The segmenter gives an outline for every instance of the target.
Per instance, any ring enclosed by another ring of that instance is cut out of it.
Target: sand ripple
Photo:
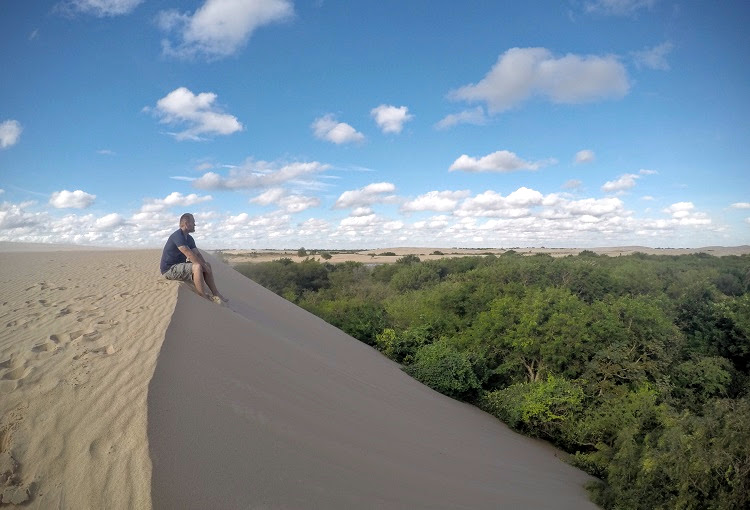
[[[0,253],[0,412],[0,495],[3,503],[24,503],[32,508],[147,508],[151,506],[150,483],[151,471],[146,430],[147,389],[176,301],[178,283],[163,280],[158,272],[159,251]]]

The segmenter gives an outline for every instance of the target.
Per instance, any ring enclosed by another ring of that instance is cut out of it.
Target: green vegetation
[[[351,262],[334,265],[309,259],[295,265],[289,258],[270,263],[237,265],[239,271],[399,362],[410,375],[446,395],[475,404],[525,434],[543,438],[570,452],[574,463],[602,480],[590,488],[594,500],[606,509],[729,509],[750,507],[750,256],[716,258],[708,255],[652,256],[641,254],[612,258],[585,251],[575,257],[523,256],[511,250],[499,256],[461,257],[422,262],[416,255],[406,255],[393,264],[370,267]]]

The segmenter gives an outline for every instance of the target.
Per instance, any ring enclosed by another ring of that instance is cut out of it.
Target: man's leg
[[[201,264],[193,263],[192,265],[193,277],[193,281],[195,288],[195,290],[200,296],[208,298],[205,292],[204,285],[204,269]]]
[[[218,296],[222,301],[228,301],[218,290],[216,286],[212,271],[209,264],[208,270],[204,270],[203,276],[206,283],[214,296]]]

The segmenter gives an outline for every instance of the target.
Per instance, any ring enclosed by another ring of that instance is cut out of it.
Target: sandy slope
[[[31,253],[0,253],[0,480],[0,493],[4,503],[26,501],[24,508],[149,508],[151,504],[150,483],[151,470],[146,431],[147,389],[176,300],[178,283],[164,281],[158,273],[159,250],[141,251],[47,251]]]
[[[475,408],[440,395],[405,375],[396,365],[372,349],[234,272],[229,267],[214,261],[219,289],[231,299],[228,307],[219,307],[182,288],[161,351],[148,396],[148,435],[152,464],[152,492],[154,508],[402,508],[406,509],[477,508],[593,509],[582,486],[590,478],[557,458],[555,449],[514,433],[497,420]]]

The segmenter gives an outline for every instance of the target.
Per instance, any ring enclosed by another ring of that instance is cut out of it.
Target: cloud
[[[18,143],[23,129],[20,123],[16,120],[11,119],[0,123],[0,149],[6,149]]]
[[[111,151],[113,150],[106,149],[102,149],[100,150],[96,150],[97,154],[109,156],[111,156],[115,155],[115,152]]]
[[[485,102],[490,113],[499,113],[516,106],[536,94],[555,103],[581,103],[621,97],[627,94],[630,86],[625,68],[615,56],[582,56],[571,54],[555,59],[549,50],[542,48],[512,48],[503,53],[493,67],[482,80],[475,84],[467,85],[449,93],[449,98],[471,102]]]
[[[575,156],[575,164],[587,163],[592,163],[595,159],[595,154],[592,150],[584,149],[585,150],[578,151]]]
[[[351,190],[343,192],[334,204],[334,209],[340,209],[356,207],[365,207],[376,203],[387,202],[391,202],[395,200],[394,196],[385,194],[394,192],[396,188],[394,184],[386,182],[373,183],[356,190]]]
[[[444,212],[453,211],[456,207],[459,201],[469,196],[470,192],[467,190],[459,191],[431,191],[403,204],[400,210],[404,212],[421,211],[431,211]]]
[[[184,195],[179,192],[173,192],[162,199],[154,199],[146,198],[139,212],[159,212],[167,210],[169,208],[179,206],[186,207],[213,200],[213,196],[209,195],[200,196],[196,194],[192,194]]]
[[[185,130],[173,134],[177,140],[202,140],[201,135],[227,135],[243,130],[242,124],[232,115],[223,113],[214,105],[217,95],[210,92],[196,94],[184,87],[179,87],[157,101],[156,107],[152,109],[147,107],[145,111],[153,111],[160,119],[160,123],[182,125],[187,126]]]
[[[636,185],[636,180],[640,178],[640,176],[636,174],[624,174],[616,180],[612,181],[608,181],[601,187],[602,191],[609,193],[615,192],[617,193],[621,193],[632,188]]]
[[[640,175],[654,175],[658,174],[658,171],[647,169],[640,169],[639,172]]]
[[[320,205],[320,200],[313,197],[308,197],[296,194],[289,194],[282,188],[273,188],[250,200],[250,202],[262,205],[269,205],[273,204],[278,205],[280,209],[289,214],[298,213],[311,208]]]
[[[650,10],[655,4],[657,0],[593,0],[586,2],[585,7],[586,12],[617,16],[628,16],[633,15],[638,11],[645,8]]]
[[[341,144],[355,142],[360,142],[364,140],[365,136],[348,124],[344,123],[339,123],[332,114],[328,114],[316,119],[311,126],[316,137],[322,140],[328,141],[337,144]]]
[[[566,189],[577,189],[581,187],[583,183],[579,180],[573,179],[567,181],[563,184],[563,188]]]
[[[25,210],[27,206],[32,205],[29,203],[15,204],[3,201],[0,205],[0,230],[7,230],[32,227],[36,225],[44,223],[47,216],[40,213],[30,213]],[[12,240],[12,236],[10,239],[3,240]]]
[[[519,170],[537,170],[545,165],[557,163],[553,158],[536,162],[526,161],[520,158],[514,153],[506,150],[502,150],[489,154],[478,159],[465,154],[456,159],[450,167],[448,171],[485,172],[511,172]]]
[[[107,17],[111,17],[128,14],[144,1],[142,0],[66,0],[56,5],[55,9],[62,14],[68,15],[72,15],[76,13],[89,14],[100,18]]]
[[[169,34],[176,34],[176,43],[164,38],[162,45],[164,54],[180,58],[190,58],[201,56],[211,59],[226,57],[235,53],[246,44],[254,31],[260,27],[271,23],[283,21],[292,17],[294,13],[293,4],[288,0],[206,0],[204,4],[191,15],[174,10],[160,11],[157,20],[160,28]]]
[[[381,104],[370,112],[376,123],[383,133],[401,133],[404,123],[412,119],[414,116],[408,113],[408,107],[404,106],[397,107],[390,105]]]
[[[737,209],[750,209],[750,202],[738,202],[730,205],[730,208]]]
[[[674,220],[681,225],[696,226],[711,224],[711,220],[705,213],[699,212],[694,212],[695,207],[692,202],[677,202],[662,210],[664,212],[671,215],[673,220]]]
[[[80,190],[71,191],[65,190],[57,192],[53,192],[49,200],[49,204],[56,208],[72,208],[83,209],[92,205],[96,197],[96,196]]]
[[[229,175],[225,177],[215,172],[207,172],[201,177],[193,181],[193,186],[200,189],[255,189],[276,186],[292,180],[316,174],[329,169],[330,165],[315,162],[300,162],[285,164],[279,167],[279,164],[262,161],[255,162],[249,159],[243,166],[230,169]]]
[[[465,217],[506,217],[517,218],[531,215],[530,208],[543,204],[544,196],[538,191],[524,187],[522,187],[505,196],[492,190],[488,190],[473,197],[467,198],[455,212],[456,216]]]
[[[653,201],[656,199],[652,196],[649,195],[645,195],[641,197],[641,200],[648,201]]]
[[[97,230],[104,231],[108,231],[125,223],[125,221],[119,214],[115,213],[111,213],[99,218],[95,222],[95,226]]]
[[[479,106],[473,109],[464,110],[456,114],[449,114],[435,124],[435,129],[447,129],[456,125],[461,124],[484,125],[487,121],[487,117],[482,107]]]
[[[670,42],[665,42],[652,48],[647,48],[641,51],[632,53],[634,62],[637,68],[643,67],[656,70],[669,70],[670,68],[666,58],[673,48],[673,44]]]

